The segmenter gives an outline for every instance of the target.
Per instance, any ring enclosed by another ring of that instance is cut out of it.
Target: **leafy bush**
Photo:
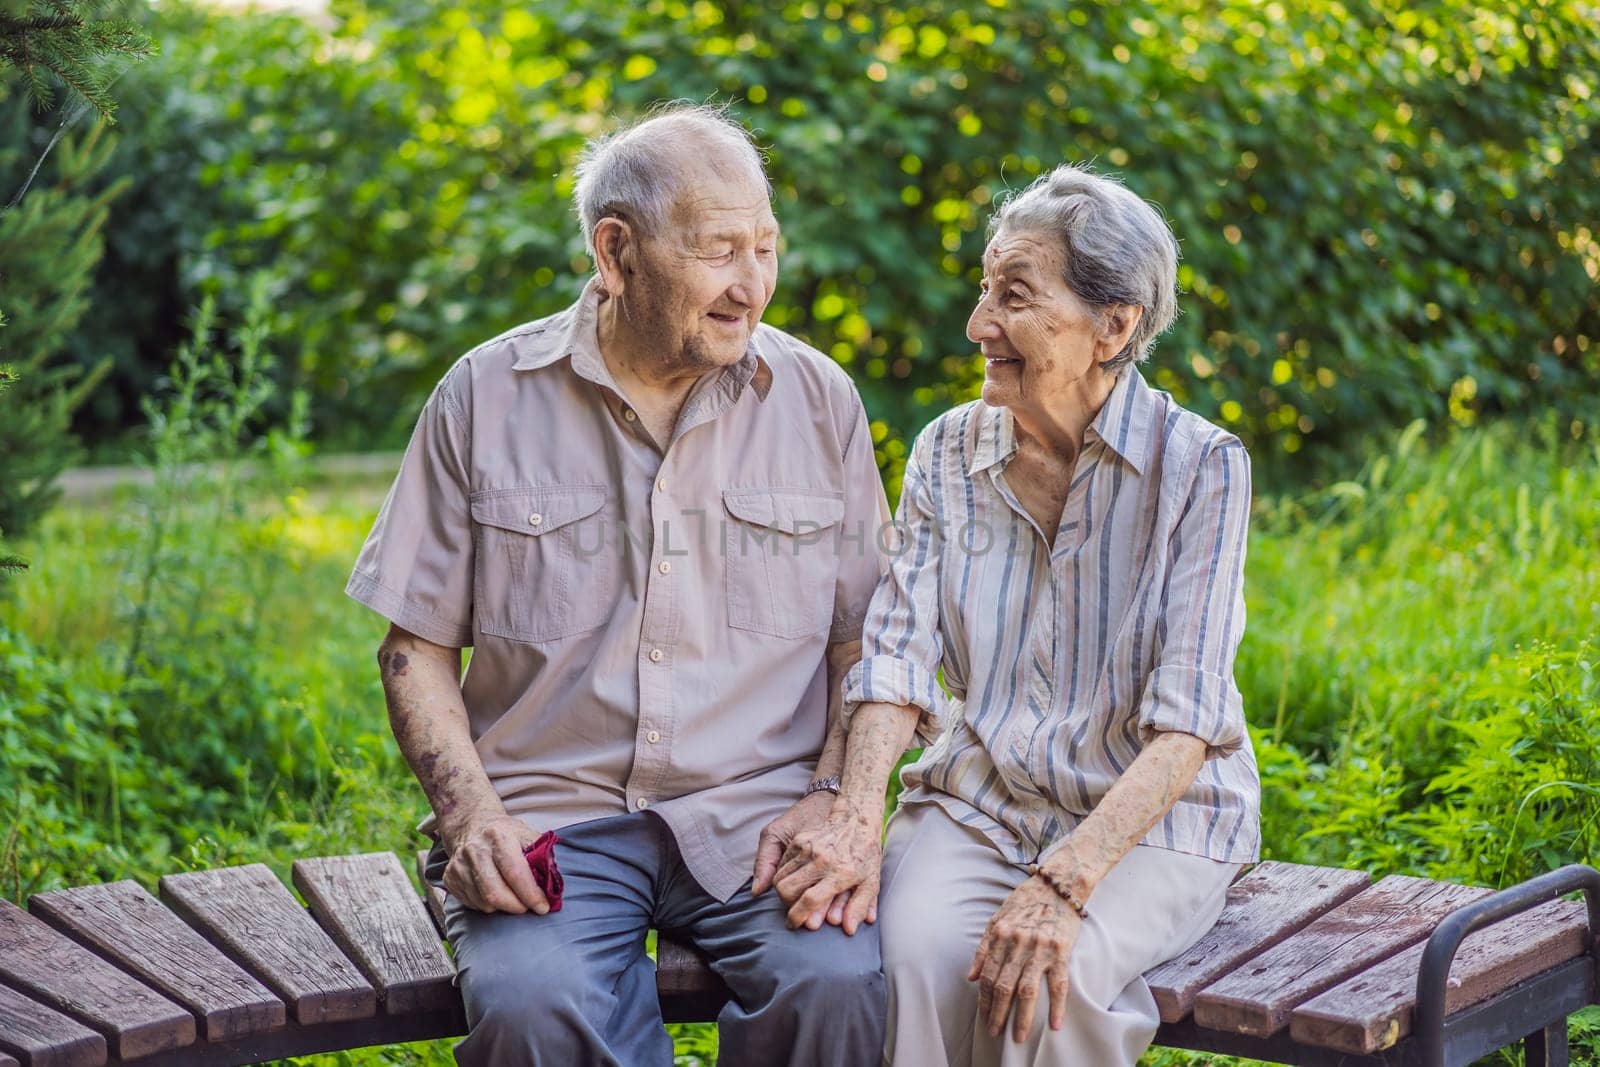
[[[71,349],[74,330],[89,308],[91,282],[102,251],[101,231],[109,217],[109,204],[127,183],[116,179],[91,189],[114,145],[98,126],[81,137],[64,136],[40,167],[49,140],[29,137],[31,102],[0,85],[0,285],[0,310],[5,316],[0,348],[20,373],[21,380],[10,397],[0,427],[0,454],[5,457],[4,475],[0,479],[0,526],[18,536],[27,532],[57,500],[56,477],[81,455],[70,427],[72,414],[110,369],[89,353],[74,351],[63,359],[63,349]],[[19,202],[14,199],[32,181],[36,182]]]
[[[1263,467],[1312,441],[1335,445],[1372,426],[1554,406],[1589,419],[1600,374],[1600,308],[1591,297],[1600,269],[1600,157],[1584,150],[1600,104],[1584,75],[1600,63],[1600,26],[1575,2],[1495,6],[1452,0],[1423,12],[1386,0],[1285,4],[1230,0],[1200,13],[1172,0],[889,4],[853,2],[591,4],[559,0],[537,6],[336,4],[331,26],[160,9],[165,57],[130,75],[124,114],[148,139],[125,141],[123,171],[139,178],[127,238],[114,233],[102,293],[129,311],[120,368],[130,397],[169,298],[114,293],[117,264],[150,269],[148,293],[234,297],[242,275],[264,268],[272,277],[275,335],[289,343],[295,381],[311,388],[325,436],[342,444],[398,439],[425,389],[458,353],[494,332],[569,301],[584,263],[568,204],[571,164],[583,137],[659,98],[720,96],[767,141],[786,234],[783,280],[768,320],[800,333],[850,367],[868,398],[886,466],[897,467],[905,439],[934,413],[972,393],[980,372],[962,335],[992,199],[1062,159],[1094,159],[1164,206],[1183,242],[1184,315],[1156,352],[1155,380],[1252,442]]]

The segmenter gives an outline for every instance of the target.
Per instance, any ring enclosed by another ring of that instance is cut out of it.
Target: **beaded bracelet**
[[[1060,897],[1083,919],[1087,919],[1087,910],[1085,905],[1076,898],[1070,890],[1059,882],[1046,870],[1041,866],[1035,865],[1031,872],[1041,879],[1054,892]]]

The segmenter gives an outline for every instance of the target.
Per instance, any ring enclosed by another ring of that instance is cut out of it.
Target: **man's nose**
[[[765,291],[760,264],[756,255],[752,250],[735,257],[739,268],[728,292],[729,297],[741,305],[750,308],[757,308],[762,306]]]

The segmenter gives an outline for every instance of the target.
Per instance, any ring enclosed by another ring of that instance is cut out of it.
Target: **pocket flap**
[[[536,487],[488,491],[471,499],[470,505],[472,519],[477,523],[529,535],[543,535],[575,521],[595,514],[606,502],[606,490],[603,485],[576,485]]]
[[[844,516],[845,504],[842,494],[823,491],[740,489],[723,491],[724,504],[729,513],[741,521],[791,534],[808,534],[830,527],[840,522]]]

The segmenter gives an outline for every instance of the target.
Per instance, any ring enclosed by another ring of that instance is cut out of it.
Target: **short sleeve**
[[[1140,704],[1138,726],[1143,740],[1163,731],[1190,733],[1207,742],[1209,759],[1230,755],[1241,747],[1247,737],[1241,697],[1234,679],[1234,659],[1246,625],[1243,580],[1251,496],[1250,462],[1244,447],[1235,440],[1212,448],[1202,458],[1186,504],[1172,536],[1169,568],[1157,630],[1160,640],[1155,667],[1147,681]]]
[[[857,397],[854,426],[843,456],[845,501],[843,524],[839,533],[838,567],[829,643],[851,642],[859,639],[874,591],[883,572],[883,557],[878,536],[889,520],[888,507],[875,457],[871,432],[866,413]]]
[[[458,648],[472,645],[472,586],[474,561],[469,502],[469,437],[458,403],[448,395],[448,376],[424,406],[395,480],[355,564],[345,592],[400,627],[436,644]]]
[[[845,677],[842,715],[846,728],[856,709],[863,703],[879,702],[921,708],[917,729],[918,744],[931,744],[939,732],[946,699],[936,677],[943,653],[939,604],[941,542],[935,506],[923,467],[922,448],[914,448],[905,472],[899,509],[894,523],[895,541],[888,568],[874,592],[864,628],[862,658]]]

